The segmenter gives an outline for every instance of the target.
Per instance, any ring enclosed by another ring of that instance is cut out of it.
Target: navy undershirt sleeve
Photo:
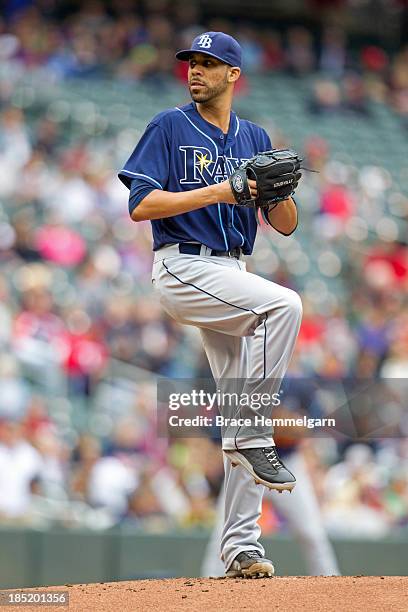
[[[146,181],[138,179],[133,179],[130,184],[129,202],[128,204],[129,212],[130,216],[134,210],[141,201],[150,193],[156,188]]]

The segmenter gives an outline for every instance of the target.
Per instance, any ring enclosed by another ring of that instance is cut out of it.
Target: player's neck
[[[211,102],[201,103],[196,103],[197,110],[204,119],[222,130],[224,134],[228,133],[230,121],[231,106],[229,102],[220,100],[212,100]]]

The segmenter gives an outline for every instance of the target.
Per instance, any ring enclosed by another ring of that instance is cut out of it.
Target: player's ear
[[[230,69],[229,67],[228,78],[228,82],[233,82],[237,81],[241,73],[241,69],[238,67],[231,67]]]

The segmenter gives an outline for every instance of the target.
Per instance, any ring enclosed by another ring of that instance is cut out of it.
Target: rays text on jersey
[[[183,145],[178,147],[184,162],[184,176],[180,178],[180,183],[194,185],[203,184],[203,185],[222,182],[240,166],[246,159],[242,158],[223,156],[219,155],[215,160],[209,148],[204,147]]]

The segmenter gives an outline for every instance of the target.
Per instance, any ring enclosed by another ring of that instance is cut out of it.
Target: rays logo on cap
[[[212,38],[207,34],[203,34],[200,38],[197,44],[199,47],[208,49],[211,47],[212,43]]]

